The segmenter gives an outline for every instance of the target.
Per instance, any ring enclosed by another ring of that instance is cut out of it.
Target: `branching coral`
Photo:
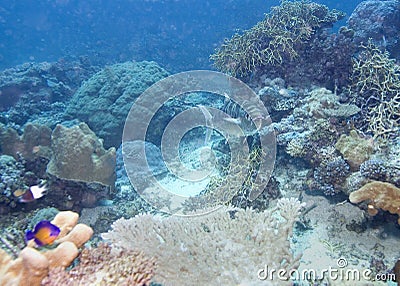
[[[113,230],[103,235],[105,239],[111,241],[113,247],[118,247],[125,250],[140,249],[148,256],[157,258],[157,270],[154,278],[155,282],[161,282],[165,285],[239,285],[256,285],[260,284],[265,285],[266,281],[260,281],[257,277],[258,270],[266,266],[277,269],[295,269],[298,265],[298,258],[295,258],[290,250],[290,242],[293,226],[299,215],[300,210],[303,205],[296,199],[280,199],[276,209],[259,212],[249,209],[233,209],[221,208],[217,211],[206,215],[187,217],[179,217],[175,216],[164,218],[157,217],[150,215],[140,215],[128,220],[120,219],[113,224]],[[291,285],[290,281],[267,281],[272,285]]]
[[[236,207],[245,208],[250,207],[254,209],[263,210],[268,207],[269,201],[280,197],[281,195],[279,188],[279,184],[274,178],[270,178],[268,172],[260,173],[260,166],[267,158],[266,152],[260,147],[254,147],[248,155],[246,160],[240,160],[232,166],[234,166],[231,170],[222,168],[223,176],[217,175],[212,177],[206,188],[199,196],[189,197],[183,204],[185,213],[200,209],[217,205],[226,204]],[[260,176],[260,180],[257,182],[257,176]],[[253,198],[253,194],[258,194]]]
[[[370,41],[367,45],[361,45],[363,49],[358,56],[353,62],[353,73],[351,79],[352,83],[349,89],[350,93],[354,100],[363,110],[366,115],[366,119],[368,122],[367,131],[372,132],[375,138],[385,138],[399,131],[400,117],[400,66],[396,64],[395,60],[390,58],[387,51],[382,51]]]
[[[365,185],[358,190],[350,194],[349,198],[352,203],[358,203],[363,201],[367,201],[368,205],[368,213],[373,216],[377,214],[379,209],[383,210],[388,211],[393,214],[396,214],[400,217],[400,189],[392,184],[384,182],[377,181],[373,181]],[[400,219],[399,217],[398,222],[400,225]]]
[[[215,66],[220,70],[231,74],[234,76],[247,74],[260,66],[269,64],[274,65],[281,64],[282,62],[292,60],[298,56],[297,46],[309,41],[313,33],[322,26],[333,23],[343,17],[343,13],[335,10],[329,11],[326,6],[306,1],[293,1],[283,0],[280,5],[272,8],[270,13],[266,15],[265,19],[257,24],[252,28],[241,35],[236,34],[230,39],[225,41],[222,45],[210,58],[215,61]]]
[[[59,285],[68,286],[81,285],[79,286],[100,285],[143,286],[150,285],[150,281],[154,274],[155,264],[155,260],[145,257],[142,252],[134,251],[127,251],[123,252],[113,251],[110,246],[103,243],[96,248],[83,250],[79,257],[79,264],[67,272],[62,268],[54,268],[49,271],[49,275],[42,281],[42,286],[57,286]]]

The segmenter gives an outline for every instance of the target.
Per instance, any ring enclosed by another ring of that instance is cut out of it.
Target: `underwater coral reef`
[[[330,29],[346,16],[342,12],[314,2],[283,0],[253,26],[225,40],[210,57],[216,71],[194,71],[172,74],[154,61],[126,61],[99,67],[86,60],[28,63],[0,71],[0,285],[341,285],[391,285],[400,280],[400,106],[399,0],[369,0],[361,2],[340,29]]]

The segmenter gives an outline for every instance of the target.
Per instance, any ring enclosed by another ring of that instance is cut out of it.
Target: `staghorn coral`
[[[400,116],[400,67],[395,60],[390,58],[387,51],[382,51],[370,41],[365,45],[361,45],[362,50],[359,54],[357,58],[353,60],[353,71],[349,88],[349,92],[355,103],[361,107],[367,121],[368,122],[366,130],[374,135],[374,138],[387,138],[392,135],[393,137],[399,132]]]
[[[291,1],[283,0],[280,5],[272,8],[270,13],[266,15],[265,19],[257,24],[252,28],[241,35],[236,34],[230,39],[225,41],[222,45],[211,57],[216,67],[220,70],[228,73],[234,76],[242,76],[254,71],[257,67],[270,64],[275,65],[281,64],[286,61],[291,61],[299,56],[297,50],[299,45],[304,45],[319,28],[332,24],[343,17],[343,13],[335,10],[329,11],[326,6],[306,1]]]
[[[112,224],[113,230],[103,234],[103,238],[111,242],[112,246],[126,250],[141,249],[146,255],[157,258],[157,269],[153,280],[168,285],[239,285],[256,285],[260,284],[265,285],[266,281],[257,280],[257,271],[265,265],[274,268],[295,269],[298,265],[298,259],[291,253],[289,240],[292,235],[293,225],[297,221],[302,204],[296,198],[278,200],[277,208],[260,212],[249,209],[230,209],[223,207],[216,211],[206,215],[186,217],[180,217],[174,216],[161,218],[147,214],[137,216],[129,220],[121,219]],[[291,285],[291,281],[267,281],[272,285]]]
[[[260,165],[268,158],[266,152],[260,147],[254,147],[248,155],[246,160],[240,160],[235,164],[233,170],[222,166],[221,174],[213,176],[209,183],[199,196],[190,197],[183,203],[184,209],[184,213],[189,213],[196,210],[223,204],[241,208],[251,208],[262,211],[269,206],[270,201],[281,197],[281,193],[279,189],[279,182],[273,177],[269,177],[267,173],[260,173]],[[258,174],[261,180],[257,182],[256,177]],[[252,197],[253,193],[257,193],[256,197]]]
[[[399,217],[398,222],[400,225],[400,189],[392,184],[384,182],[377,181],[373,181],[365,185],[358,190],[350,194],[349,198],[350,202],[355,203],[359,203],[363,201],[367,201],[368,205],[368,213],[373,216],[377,214],[379,209],[383,210],[388,211],[392,214],[397,214]]]
[[[17,259],[13,260],[6,252],[0,250],[0,284],[7,286],[15,285],[22,286],[38,286],[51,268],[60,267],[64,268],[70,265],[79,253],[78,248],[92,236],[93,230],[88,226],[76,225],[78,214],[70,211],[65,211],[57,214],[52,223],[60,227],[61,231],[58,241],[56,240],[57,247],[49,250],[40,251],[35,248],[35,244],[32,240],[28,244],[20,253]]]
[[[50,270],[48,275],[42,282],[41,286],[57,286],[59,285],[68,286],[81,285],[79,286],[100,285],[143,286],[150,285],[150,281],[153,277],[156,266],[155,259],[147,258],[142,252],[136,251],[126,251],[122,252],[111,249],[107,244],[101,243],[98,247],[91,249],[83,249],[79,257],[79,264],[66,272],[63,268],[54,268]]]

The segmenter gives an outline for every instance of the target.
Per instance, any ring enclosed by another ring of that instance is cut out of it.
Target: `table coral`
[[[359,203],[363,201],[367,201],[368,205],[368,213],[373,216],[377,214],[379,209],[383,210],[388,211],[392,214],[397,214],[399,217],[398,222],[400,225],[400,188],[398,188],[394,185],[389,183],[377,181],[373,181],[365,185],[357,191],[351,193],[349,197],[351,203]]]

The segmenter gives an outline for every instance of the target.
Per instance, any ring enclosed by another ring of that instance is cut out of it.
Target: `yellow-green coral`
[[[266,15],[265,19],[257,24],[249,30],[245,31],[242,35],[236,34],[230,39],[226,40],[222,45],[211,57],[215,66],[220,70],[232,74],[233,76],[244,75],[252,71],[257,67],[270,64],[273,65],[280,64],[286,60],[292,60],[298,56],[296,46],[303,44],[311,39],[316,30],[326,24],[334,23],[345,15],[337,10],[330,10],[324,5],[306,1],[294,1],[282,0],[280,5],[272,8],[270,13]]]
[[[367,130],[373,134],[375,138],[386,138],[392,134],[399,131],[400,115],[400,66],[396,64],[395,60],[390,58],[388,51],[382,51],[370,41],[367,45],[362,45],[362,50],[358,57],[353,62],[353,73],[351,78],[352,82],[349,89],[351,95],[358,104],[364,106],[368,126]]]
[[[373,146],[372,141],[367,138],[364,138],[358,135],[357,131],[351,130],[349,135],[342,134],[335,146],[338,151],[342,154],[344,158],[354,170],[358,169],[362,163],[369,159],[373,151]]]

